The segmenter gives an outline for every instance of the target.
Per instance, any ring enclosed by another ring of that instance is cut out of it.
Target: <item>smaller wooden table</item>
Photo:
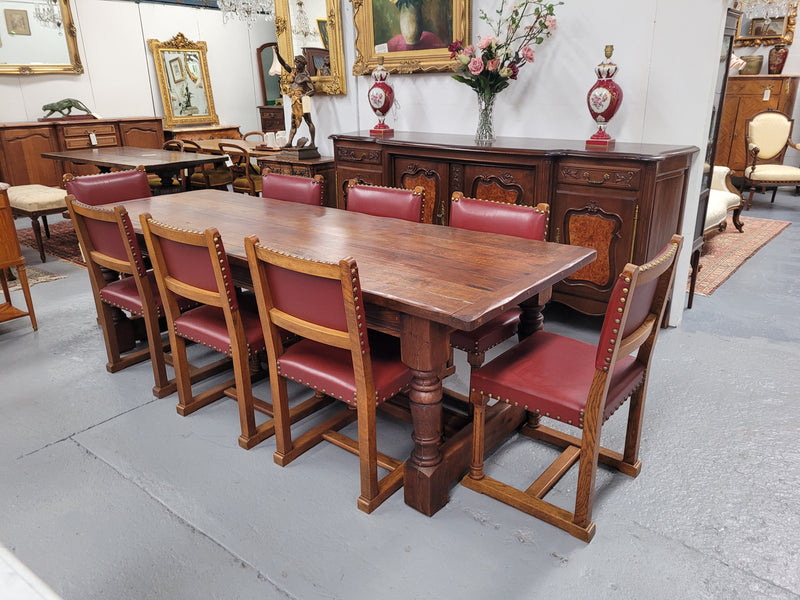
[[[216,154],[220,154],[219,143],[233,144],[244,148],[254,157],[272,157],[279,153],[281,149],[270,149],[258,148],[264,146],[263,141],[236,139],[216,138],[218,139],[194,140],[205,152]]]
[[[144,166],[146,171],[154,173],[161,177],[163,190],[181,191],[180,187],[172,185],[173,176],[181,170],[210,163],[218,164],[224,162],[224,157],[218,154],[192,153],[159,149],[126,146],[122,147],[92,148],[42,153],[41,157],[79,164],[91,164],[97,166],[101,172],[107,172],[114,168],[119,169],[133,169],[140,165]]]

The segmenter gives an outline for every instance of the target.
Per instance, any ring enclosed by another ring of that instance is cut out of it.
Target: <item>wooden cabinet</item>
[[[164,133],[166,140],[176,139],[191,140],[216,139],[239,139],[242,137],[238,126],[215,125],[215,126],[180,127],[168,128],[164,129]]]
[[[335,179],[334,166],[334,160],[330,157],[320,157],[312,159],[294,159],[276,156],[260,156],[257,160],[260,169],[269,168],[271,172],[310,178],[320,174],[324,179],[323,202],[325,206],[335,207],[335,194],[330,190]]]
[[[64,168],[60,162],[42,158],[41,153],[95,147],[132,146],[160,148],[163,143],[162,118],[98,119],[79,118],[25,123],[0,124],[0,179],[13,185],[37,184],[60,187]],[[96,173],[97,169],[91,166],[76,166],[68,163],[65,168],[77,174]]]
[[[714,161],[718,165],[727,166],[733,170],[740,177],[746,167],[745,128],[746,121],[757,113],[769,109],[779,110],[791,117],[794,109],[799,77],[795,75],[738,75],[729,77],[727,81]]]
[[[262,133],[263,132],[276,132],[286,129],[283,105],[271,105],[269,106],[258,106]]]
[[[588,314],[603,314],[615,279],[627,262],[643,263],[655,256],[668,242],[672,234],[680,232],[689,169],[697,147],[618,143],[612,151],[586,150],[583,141],[501,138],[490,147],[476,147],[470,137],[396,131],[394,138],[372,138],[363,133],[333,135],[336,166],[337,206],[344,208],[343,188],[347,178],[357,178],[369,183],[409,188],[420,184],[426,189],[426,201],[432,197],[433,223],[446,223],[441,201],[457,190],[471,196],[529,205],[545,201],[552,205],[548,240],[596,248],[597,260],[554,287],[553,299]]]

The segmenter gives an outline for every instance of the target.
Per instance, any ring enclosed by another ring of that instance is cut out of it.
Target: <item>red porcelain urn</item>
[[[374,82],[368,91],[368,98],[370,106],[377,116],[379,121],[377,125],[370,130],[370,135],[375,136],[384,137],[393,136],[394,130],[385,124],[385,116],[392,107],[394,100],[394,92],[392,87],[388,82],[389,73],[383,66],[383,57],[378,57],[378,66],[373,70],[372,75]]]
[[[606,131],[607,124],[616,113],[622,101],[623,95],[622,89],[613,79],[618,67],[610,59],[613,52],[613,46],[608,44],[605,48],[605,60],[598,64],[595,70],[598,79],[588,93],[587,102],[590,113],[598,125],[598,129],[586,142],[586,148],[598,148],[609,149],[614,147],[614,140]]]

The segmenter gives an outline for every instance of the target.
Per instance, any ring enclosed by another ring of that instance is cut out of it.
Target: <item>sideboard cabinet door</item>
[[[41,153],[59,151],[58,141],[53,128],[47,124],[40,126],[22,126],[18,127],[8,126],[0,128],[0,180],[14,186],[32,184],[60,187],[63,172],[60,162],[41,158]]]
[[[119,122],[119,128],[121,141],[121,145],[148,148],[162,148],[164,141],[164,134],[161,120],[157,119],[134,120],[126,119]]]

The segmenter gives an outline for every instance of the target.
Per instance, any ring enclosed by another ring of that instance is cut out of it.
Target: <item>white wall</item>
[[[699,179],[727,0],[606,0],[602,2],[568,0],[556,9],[559,25],[554,37],[536,48],[536,62],[522,68],[518,79],[495,102],[495,130],[497,135],[585,140],[594,130],[586,105],[586,94],[595,81],[594,66],[602,60],[605,44],[615,45],[613,60],[620,66],[616,79],[624,91],[624,99],[608,130],[618,141],[691,145],[701,148],[692,168],[684,220],[684,234],[690,246],[699,193]],[[67,97],[78,98],[104,116],[144,116],[163,115],[152,57],[145,43],[148,38],[167,40],[180,31],[190,39],[207,41],[209,69],[216,109],[223,123],[240,125],[242,132],[259,128],[256,107],[262,102],[255,51],[259,45],[275,39],[274,25],[261,22],[251,30],[236,21],[223,26],[220,12],[193,8],[101,0],[74,0],[73,9],[79,33],[79,47],[87,73],[77,76],[0,77],[0,121],[27,121],[40,117],[42,104]],[[477,125],[477,104],[474,92],[445,73],[391,76],[398,102],[386,121],[396,129],[471,134]],[[344,43],[348,95],[334,97],[314,96],[313,101],[318,146],[323,154],[333,154],[329,134],[370,128],[376,121],[365,98],[372,79],[350,75],[355,58],[352,2],[342,0]],[[685,247],[677,273],[671,322],[677,325],[684,302],[684,283],[688,274],[689,251]],[[488,30],[478,18],[479,9],[490,11],[499,6],[499,0],[472,0],[473,38]],[[790,52],[786,73],[798,68],[800,53]]]

